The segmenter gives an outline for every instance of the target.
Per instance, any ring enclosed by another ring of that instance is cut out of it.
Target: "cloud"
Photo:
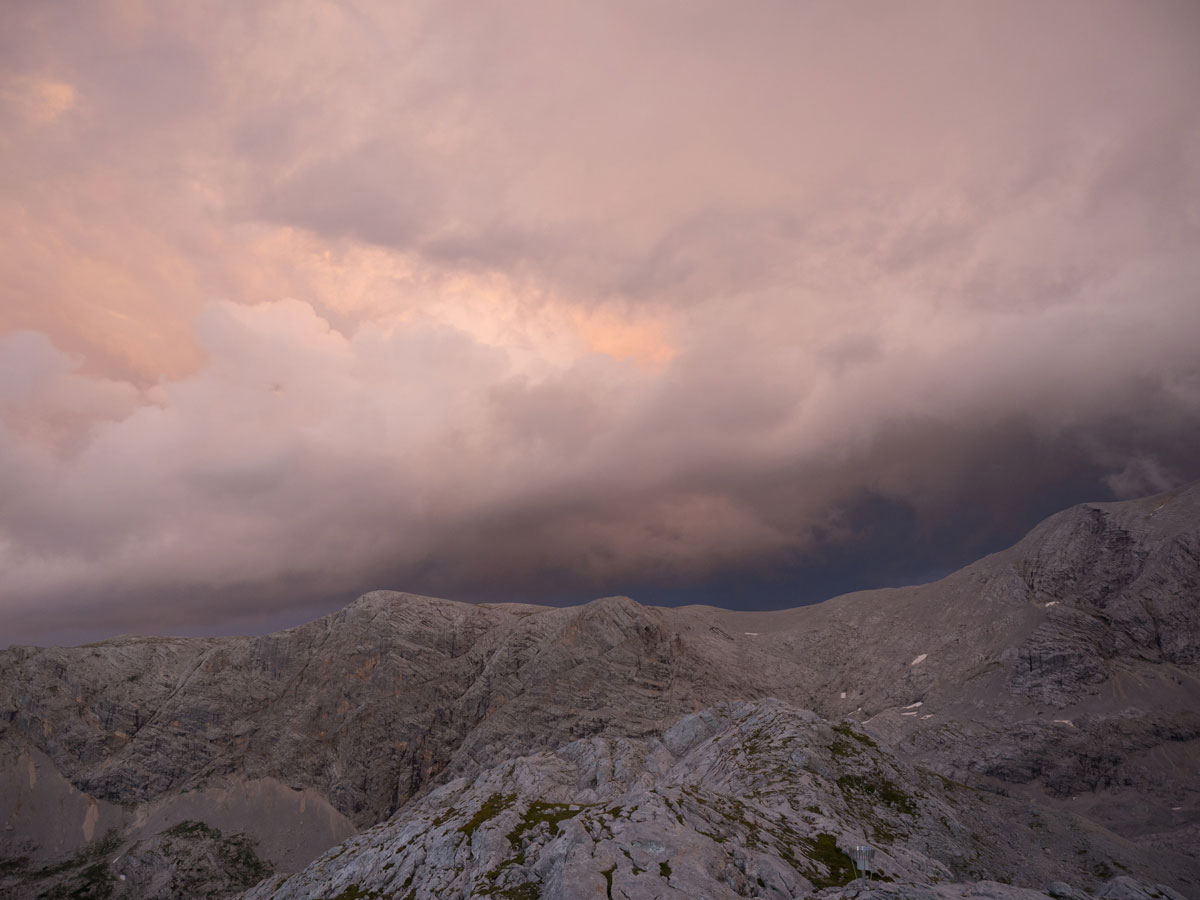
[[[6,634],[40,634],[68,613],[94,632],[287,615],[355,587],[395,586],[472,598],[534,598],[816,565],[858,545],[877,555],[838,564],[864,571],[880,565],[869,510],[913,526],[913,572],[950,564],[936,544],[966,514],[983,522],[959,556],[1011,535],[1050,502],[1150,491],[1197,477],[1200,196],[1200,24],[1194,3],[923,5],[906,9],[659,3],[493,5],[313,3],[155,7],[129,3],[14,4],[0,47],[0,212],[7,234],[0,256],[0,606]]]
[[[969,317],[917,332],[838,369],[783,351],[764,354],[764,344],[717,322],[712,333],[661,368],[588,352],[551,373],[521,371],[518,356],[439,322],[416,320],[387,330],[366,325],[345,336],[299,300],[248,307],[222,302],[206,309],[196,327],[207,364],[193,375],[144,391],[86,376],[38,336],[16,335],[0,344],[5,383],[1,594],[16,621],[32,620],[50,599],[58,610],[100,594],[168,596],[182,587],[214,594],[281,579],[309,584],[317,593],[379,573],[473,595],[529,593],[637,579],[696,579],[733,566],[782,564],[831,540],[850,538],[836,517],[867,490],[938,516],[967,496],[998,505],[998,493],[1064,477],[1063,466],[1091,464],[1118,494],[1173,484],[1185,456],[1155,457],[1157,449],[1200,430],[1196,397],[1173,391],[1171,379],[1199,378],[1192,350],[1197,314],[1181,303],[1166,328],[1125,304],[1040,311],[1036,340],[1028,322],[1005,321],[985,328]],[[987,471],[1029,441],[1055,450],[1025,471]],[[44,436],[56,427],[84,428],[66,453],[47,453]],[[1147,353],[1127,336],[1142,331],[1160,377],[1138,381]],[[1137,418],[1141,439],[1121,432]],[[179,609],[183,622],[205,608]]]
[[[77,92],[74,86],[68,83],[24,77],[12,78],[0,91],[0,97],[15,116],[36,127],[51,124],[77,104]]]

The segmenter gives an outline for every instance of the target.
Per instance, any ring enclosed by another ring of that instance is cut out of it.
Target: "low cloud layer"
[[[1200,19],[1193,4],[928,4],[913,8],[620,4],[585,11],[552,4],[379,8],[353,2],[216,7],[200,12],[118,3],[16,7],[0,49],[0,211],[9,232],[0,260],[0,642],[90,637],[130,630],[239,630],[292,621],[362,588],[386,586],[476,600],[552,600],[639,589],[639,599],[773,605],[812,600],[815,590],[925,577],[1013,536],[1059,502],[1150,494],[1200,476],[1200,59]],[[783,579],[757,599],[729,586],[749,572]]]

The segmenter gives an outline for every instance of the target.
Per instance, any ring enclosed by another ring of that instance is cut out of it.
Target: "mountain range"
[[[1200,897],[1200,483],[1147,499],[1076,506],[1047,519],[1016,544],[932,584],[848,594],[815,605],[774,612],[741,612],[705,606],[654,609],[617,596],[570,608],[456,602],[387,591],[369,593],[333,615],[272,635],[213,639],[125,637],[72,648],[13,647],[0,653],[0,892],[15,898],[91,897],[432,898],[961,897],[1133,900],[1143,897]],[[874,880],[855,881],[854,847],[873,847]]]

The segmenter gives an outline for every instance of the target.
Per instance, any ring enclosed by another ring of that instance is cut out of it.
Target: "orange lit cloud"
[[[7,106],[11,115],[30,126],[39,127],[51,124],[74,107],[78,100],[77,90],[72,84],[48,79],[41,79],[28,76],[17,76],[10,79],[0,87],[0,102]]]
[[[581,311],[575,314],[576,327],[585,346],[592,351],[609,355],[618,360],[632,359],[649,366],[660,368],[670,362],[676,351],[667,338],[668,329],[661,316],[646,317],[639,320],[627,314],[601,308]]]

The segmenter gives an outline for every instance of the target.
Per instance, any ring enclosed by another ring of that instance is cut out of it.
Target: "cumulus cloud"
[[[736,570],[796,570],[869,538],[862,511],[882,501],[913,515],[912,574],[948,562],[925,536],[969,513],[989,522],[957,558],[1017,531],[1050,502],[1160,490],[1200,475],[1193,451],[1200,433],[1200,151],[1200,20],[1194,3],[926,4],[899,10],[837,6],[620,3],[588,8],[534,2],[502,5],[314,3],[161,7],[132,3],[16,4],[0,46],[0,215],[9,227],[0,258],[0,628],[8,639],[51,633],[67,617],[88,633],[281,618],[357,587],[397,586],[480,600],[610,592],[641,583],[698,584]],[[839,556],[864,572],[884,562]]]

